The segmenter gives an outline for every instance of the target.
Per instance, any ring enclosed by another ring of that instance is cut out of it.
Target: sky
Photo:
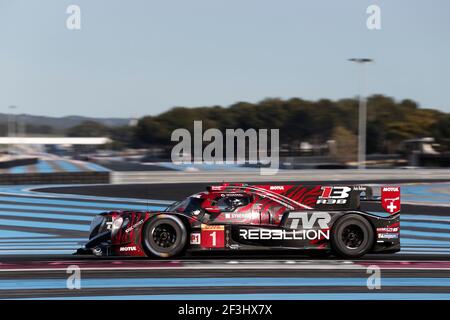
[[[417,0],[319,0],[311,1],[289,0],[85,0],[0,0],[0,113],[8,113],[10,105],[17,105],[16,113],[56,116],[77,115],[103,117],[135,117],[158,114],[174,106],[227,106],[239,101],[257,102],[268,97],[316,99],[324,98],[335,99],[358,96],[359,67],[346,60],[352,57],[368,57],[376,61],[367,67],[367,94],[381,93],[398,99],[413,99],[423,107],[450,111],[450,0],[421,1]],[[78,5],[81,10],[81,30],[69,30],[66,26],[68,5]],[[368,5],[378,5],[381,10],[381,30],[369,30],[366,25]]]

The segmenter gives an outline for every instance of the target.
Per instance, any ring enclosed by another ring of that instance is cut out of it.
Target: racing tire
[[[331,246],[334,254],[339,257],[346,258],[358,258],[364,255],[372,249],[374,241],[374,232],[372,226],[364,217],[354,214],[349,214],[336,221],[331,230]]]
[[[184,223],[176,216],[162,214],[154,217],[146,224],[143,230],[143,247],[148,255],[163,258],[168,258],[176,256],[182,253],[186,247],[187,241],[187,232]]]

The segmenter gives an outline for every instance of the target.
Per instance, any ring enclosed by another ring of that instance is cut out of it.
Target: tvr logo
[[[293,220],[291,220],[290,229],[298,229],[299,224],[301,220],[302,229],[313,229],[316,224],[316,222],[320,229],[325,229],[329,228],[329,223],[332,217],[326,212],[290,212],[288,218]]]
[[[337,186],[333,187],[322,187],[322,195],[317,198],[316,204],[323,204],[327,205],[340,204],[345,204],[347,203],[350,192],[352,190],[350,187],[340,186]]]

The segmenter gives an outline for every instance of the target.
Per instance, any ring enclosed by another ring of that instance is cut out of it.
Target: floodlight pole
[[[17,108],[16,106],[12,105],[10,106],[9,107],[10,111],[8,115],[8,137],[12,137],[14,136],[15,126],[15,115],[13,114],[13,110]],[[12,146],[10,143],[8,146],[8,154],[11,154],[12,150]]]
[[[372,59],[364,58],[352,58],[347,60],[361,65],[360,87],[359,100],[359,122],[358,145],[358,169],[365,169],[366,155],[366,142],[367,120],[367,100],[365,96],[366,76],[365,64],[373,61]]]

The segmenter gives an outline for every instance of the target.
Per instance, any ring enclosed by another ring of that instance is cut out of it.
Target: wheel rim
[[[177,239],[177,233],[174,227],[170,225],[166,224],[160,224],[153,229],[152,232],[151,236],[153,241],[158,247],[166,249],[172,247],[175,243]]]
[[[364,240],[364,233],[362,229],[359,226],[355,225],[350,225],[346,227],[345,227],[342,233],[342,240],[345,246],[350,249],[356,249],[360,247]]]

